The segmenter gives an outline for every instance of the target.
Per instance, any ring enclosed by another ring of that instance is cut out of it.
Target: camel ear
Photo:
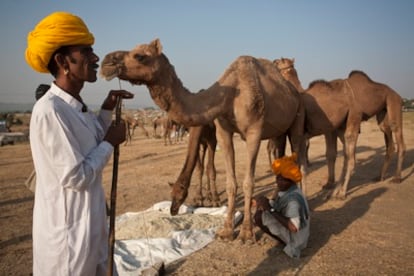
[[[162,46],[160,40],[157,38],[151,42],[150,45],[155,49],[157,54],[160,55],[162,52]]]
[[[277,65],[280,63],[280,60],[278,59],[276,59],[272,62]]]

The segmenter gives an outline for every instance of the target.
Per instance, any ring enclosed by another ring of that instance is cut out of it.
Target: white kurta
[[[113,151],[113,146],[102,140],[111,122],[112,111],[101,110],[99,116],[90,111],[81,113],[81,103],[52,83],[51,88],[34,106],[30,123],[30,144],[37,177],[33,218],[33,275],[77,275],[95,275],[98,264],[104,264],[107,258],[108,247],[107,242],[108,232],[106,220],[106,209],[105,196],[102,184],[102,172]]]

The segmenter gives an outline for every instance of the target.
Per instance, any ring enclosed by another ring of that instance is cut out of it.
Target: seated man
[[[301,250],[306,247],[309,235],[309,226],[310,222],[309,215],[309,208],[305,197],[296,183],[301,180],[301,173],[297,164],[295,163],[296,159],[296,155],[294,154],[290,157],[285,157],[275,160],[272,165],[273,172],[276,174],[276,183],[279,191],[276,199],[270,200],[263,196],[256,197],[253,201],[253,206],[256,206],[256,212],[254,216],[255,225],[274,238],[282,242],[285,246],[283,250],[288,256],[298,258],[300,257]]]

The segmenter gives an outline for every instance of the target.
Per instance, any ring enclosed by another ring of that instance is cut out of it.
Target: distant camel
[[[162,137],[164,141],[164,145],[168,145],[166,144],[172,145],[171,135],[173,130],[174,123],[173,122],[168,116],[169,115],[165,115],[163,116],[159,116],[153,120],[153,137],[157,137],[158,136],[157,131],[157,129],[161,128],[161,137]]]
[[[123,118],[121,118],[125,121],[126,125],[126,132],[127,130],[126,140],[124,144],[125,145],[130,144],[132,141],[132,137],[134,134],[135,128],[137,127],[141,129],[146,137],[149,138],[149,134],[147,130],[145,128],[143,122],[130,116],[123,116]]]
[[[173,127],[172,132],[173,130],[174,141],[175,143],[179,143],[182,142],[185,134],[186,133],[190,130],[182,124],[181,124],[174,122],[173,123]]]
[[[299,94],[291,84],[284,80],[277,69],[270,60],[260,59],[249,56],[242,56],[238,58],[229,66],[220,79],[207,89],[198,93],[192,93],[185,88],[175,72],[174,68],[163,53],[160,41],[157,39],[148,44],[143,44],[130,51],[119,51],[107,54],[102,62],[101,73],[105,78],[109,80],[115,77],[129,81],[133,84],[145,84],[149,90],[152,98],[161,109],[167,112],[171,119],[188,126],[204,125],[214,120],[216,128],[216,135],[226,163],[226,188],[228,199],[228,209],[224,227],[217,232],[218,236],[225,239],[234,239],[234,228],[235,202],[237,191],[237,184],[235,170],[235,156],[233,140],[233,135],[236,131],[246,141],[247,163],[243,185],[244,199],[244,215],[238,239],[243,240],[254,240],[251,212],[251,206],[254,184],[255,167],[261,140],[279,136],[287,132],[290,134],[294,151],[300,153],[300,162],[304,164],[302,152],[304,113],[303,106]]]
[[[191,179],[194,168],[196,168],[198,183],[198,192],[193,200],[196,206],[205,206],[204,200],[206,199],[215,207],[220,206],[220,200],[216,186],[216,171],[214,163],[215,152],[217,143],[215,132],[215,127],[213,123],[202,126],[192,127],[189,128],[188,148],[184,165],[175,183],[169,183],[172,187],[171,195],[172,199],[171,212],[177,214],[180,207],[187,197]],[[207,169],[207,198],[204,197],[203,192],[203,185],[204,163],[206,151],[208,154]]]
[[[397,168],[393,182],[400,182],[403,158],[405,149],[403,138],[402,119],[402,99],[396,92],[384,84],[374,82],[362,71],[352,71],[346,80],[335,80],[330,82],[322,81],[316,81],[311,84],[308,89],[301,94],[304,100],[306,115],[305,125],[308,138],[323,134],[325,138],[327,150],[326,155],[328,163],[328,180],[325,188],[335,188],[331,195],[336,198],[345,198],[350,178],[355,166],[355,149],[360,128],[361,121],[367,120],[375,115],[380,128],[384,133],[386,148],[385,158],[379,179],[384,180],[394,148],[392,133],[393,131],[397,143],[398,159]],[[344,145],[344,163],[340,181],[335,186],[335,164],[337,153],[337,137],[339,137]],[[290,70],[285,72],[284,77],[293,83],[301,85],[292,61]]]

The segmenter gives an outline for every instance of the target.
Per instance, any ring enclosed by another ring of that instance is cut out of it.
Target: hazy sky
[[[128,50],[142,43],[147,43],[156,38],[160,39],[166,54],[184,85],[193,92],[207,87],[217,80],[232,61],[242,54],[274,60],[281,57],[295,58],[295,65],[303,87],[307,88],[310,82],[317,79],[345,78],[352,69],[364,70],[373,80],[387,84],[405,98],[414,98],[414,0],[328,0],[324,1],[294,0],[206,0],[202,1],[192,0],[122,0],[118,1],[88,0],[55,1],[49,0],[1,0],[0,5],[0,33],[1,37],[0,66],[0,102],[15,103],[34,103],[34,92],[39,83],[51,83],[52,77],[48,74],[35,73],[26,63],[24,57],[27,35],[43,17],[54,11],[67,11],[82,17],[95,37],[94,50],[102,60],[106,53],[116,50]],[[86,85],[81,95],[88,104],[100,104],[110,89],[119,89],[118,80],[107,81],[100,79],[95,83]],[[134,86],[122,81],[122,88],[135,93],[135,99],[127,106],[138,107],[154,106],[146,87]]]

